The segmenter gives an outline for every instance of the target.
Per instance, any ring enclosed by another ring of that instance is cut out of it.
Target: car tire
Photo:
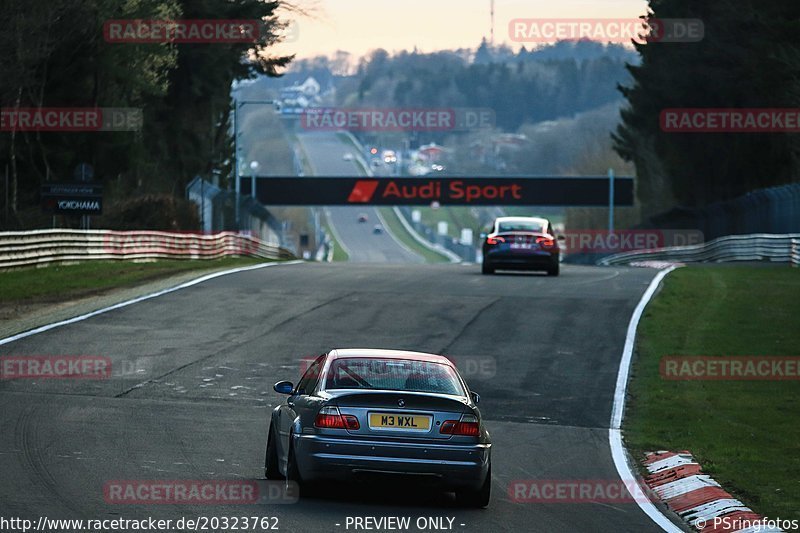
[[[456,497],[458,504],[465,507],[478,508],[483,508],[487,507],[490,501],[491,493],[491,465],[490,463],[485,480],[481,488],[474,490],[466,490],[456,492]]]
[[[287,464],[287,474],[286,479],[295,483],[298,489],[299,497],[303,497],[304,493],[307,493],[310,487],[308,483],[303,480],[298,467],[294,451],[293,439],[290,434],[290,441]]]
[[[273,435],[272,427],[270,427],[265,457],[265,477],[269,480],[282,480],[286,478],[280,472],[278,460],[277,449]]]
[[[486,275],[490,275],[494,274],[495,270],[494,268],[489,265],[485,262],[483,262],[482,265],[481,270],[482,274]]]
[[[555,265],[551,266],[547,271],[547,275],[550,276],[558,276],[560,272],[560,265],[559,263],[555,263]]]

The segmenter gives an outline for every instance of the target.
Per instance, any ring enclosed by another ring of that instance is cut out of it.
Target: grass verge
[[[349,254],[344,249],[336,237],[336,233],[332,229],[327,217],[325,215],[323,226],[326,232],[333,244],[333,255],[332,260],[335,262],[349,261]]]
[[[665,381],[659,375],[659,360],[666,355],[757,356],[800,356],[800,269],[751,266],[699,266],[678,269],[667,277],[662,291],[647,308],[638,330],[638,353],[630,389],[631,397],[624,425],[627,446],[635,456],[650,450],[689,450],[724,488],[769,518],[800,519],[800,381]]]
[[[386,224],[394,236],[410,249],[424,258],[429,263],[441,263],[450,262],[447,257],[424,246],[414,239],[402,224],[394,210],[389,207],[381,207],[376,209],[378,209]]]
[[[55,264],[40,268],[32,267],[0,273],[0,305],[19,303],[44,303],[59,302],[96,294],[112,289],[128,287],[141,283],[193,270],[202,271],[253,265],[266,261],[261,259],[247,258],[224,258],[217,260],[165,260],[143,263],[136,263],[128,261],[91,261],[68,265]]]

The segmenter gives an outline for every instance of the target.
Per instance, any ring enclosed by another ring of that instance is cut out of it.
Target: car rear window
[[[514,221],[516,222],[502,222],[498,224],[498,232],[528,231],[529,232],[543,232],[544,228],[543,224],[536,222]]]
[[[326,375],[325,389],[366,389],[437,393],[464,396],[464,390],[453,367],[443,364],[412,360],[368,358],[340,358],[333,361]]]

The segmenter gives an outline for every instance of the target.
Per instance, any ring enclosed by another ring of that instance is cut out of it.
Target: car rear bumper
[[[297,465],[303,480],[346,480],[375,475],[401,475],[418,478],[450,489],[479,488],[484,482],[490,462],[491,444],[478,444],[406,443],[394,441],[355,439],[348,437],[336,437],[316,435],[295,435],[294,449],[297,457]]]
[[[538,252],[520,253],[505,251],[497,251],[493,252],[489,251],[484,253],[484,263],[494,268],[505,269],[517,269],[521,270],[546,269],[552,268],[558,265],[559,261],[559,252]]]

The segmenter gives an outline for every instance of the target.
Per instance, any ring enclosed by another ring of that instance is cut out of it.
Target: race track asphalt
[[[612,483],[618,479],[608,446],[608,428],[617,371],[629,317],[656,270],[565,266],[557,279],[537,274],[480,275],[478,266],[338,263],[281,265],[219,277],[197,285],[2,345],[0,355],[95,355],[109,357],[115,370],[109,380],[0,380],[0,513],[3,517],[104,519],[117,517],[276,516],[282,531],[346,531],[347,517],[396,516],[454,518],[453,529],[461,531],[646,532],[659,530],[634,502],[578,502],[517,503],[507,491],[518,480],[592,480]],[[291,505],[118,505],[105,502],[102,487],[113,480],[263,479],[263,462],[269,410],[285,399],[272,391],[272,384],[281,379],[297,380],[303,359],[337,347],[399,348],[442,353],[458,361],[470,386],[482,395],[481,408],[493,437],[493,497],[487,510],[458,509],[451,495],[387,485],[378,490],[346,485]]]

